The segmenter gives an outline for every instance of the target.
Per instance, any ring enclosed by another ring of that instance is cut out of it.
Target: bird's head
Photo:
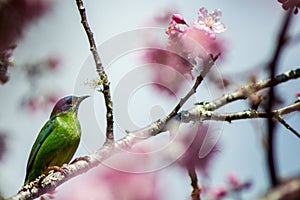
[[[51,118],[56,115],[60,113],[67,112],[73,112],[77,114],[80,103],[85,99],[89,97],[90,96],[83,96],[79,97],[73,96],[66,96],[68,97],[61,98],[55,105],[50,116],[50,118]]]

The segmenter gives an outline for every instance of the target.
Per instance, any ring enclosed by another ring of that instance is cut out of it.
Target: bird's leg
[[[53,170],[55,172],[60,172],[65,175],[67,175],[67,168],[63,166],[64,167],[54,166],[51,166],[47,167],[47,170],[50,170],[48,171]]]
[[[82,156],[84,157],[79,157],[74,159],[70,164],[73,164],[77,162],[78,161],[86,161],[88,164],[90,161],[90,157],[88,156]]]

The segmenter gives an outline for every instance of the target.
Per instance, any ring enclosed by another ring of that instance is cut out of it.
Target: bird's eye
[[[72,99],[68,99],[66,102],[66,104],[72,104]]]

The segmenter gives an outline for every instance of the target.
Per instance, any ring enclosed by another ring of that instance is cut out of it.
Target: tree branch
[[[198,181],[196,171],[194,165],[193,167],[189,167],[188,169],[188,173],[190,177],[191,181],[191,185],[193,188],[192,195],[191,193],[192,200],[200,200],[201,189],[200,189],[198,185]]]
[[[276,74],[277,72],[277,68],[280,56],[283,49],[286,44],[287,38],[287,34],[289,26],[291,21],[292,14],[292,10],[291,8],[287,14],[286,14],[285,18],[281,27],[282,27],[278,37],[278,41],[276,49],[275,49],[273,57],[268,66],[269,68],[271,82],[273,82]],[[267,149],[267,156],[269,172],[271,182],[273,187],[277,185],[278,181],[277,182],[277,177],[274,154],[274,148],[275,150],[274,143],[275,124],[273,118],[274,117],[269,116],[267,119],[268,130],[267,141],[268,144]],[[273,109],[275,101],[274,100],[276,96],[274,86],[274,84],[272,84],[269,91],[269,97],[268,106],[266,110],[266,111],[269,115]]]
[[[43,174],[34,181],[22,187],[18,194],[14,196],[7,199],[8,200],[29,200],[34,199],[44,194],[53,191],[57,187],[72,178],[83,173],[88,171],[90,169],[99,165],[101,160],[103,160],[107,158],[112,149],[111,145],[105,143],[101,149],[85,157],[86,161],[82,160],[77,161],[72,164],[64,164],[63,166],[65,173],[59,172],[55,172],[52,170],[46,175]]]
[[[289,130],[296,136],[299,138],[300,138],[300,134],[287,123],[280,115],[276,117],[275,117],[279,122]]]
[[[95,62],[96,68],[96,70],[100,78],[103,88],[102,92],[104,96],[105,103],[106,109],[106,121],[107,125],[106,130],[106,142],[113,144],[112,143],[114,139],[113,130],[113,104],[111,99],[110,88],[110,84],[108,80],[108,78],[102,65],[102,62],[98,53],[92,31],[87,20],[87,18],[85,8],[82,0],[76,0],[77,5],[81,18],[81,22],[86,33],[89,41],[90,46],[90,50],[92,53]]]
[[[288,114],[293,112],[300,111],[300,102],[296,102],[292,104],[276,110],[274,110],[270,113],[265,112],[263,111],[251,110],[247,110],[242,112],[228,113],[219,113],[207,110],[205,110],[205,106],[201,105],[198,105],[186,111],[181,111],[176,117],[176,119],[180,121],[181,123],[185,123],[203,121],[211,120],[216,121],[226,121],[230,123],[233,121],[247,119],[263,118],[267,118],[271,115],[271,118],[276,118],[279,116]]]
[[[122,149],[130,147],[144,140],[161,133],[163,128],[170,128],[169,123],[171,126],[174,122],[181,123],[188,123],[192,121],[218,120],[217,113],[211,111],[222,106],[221,104],[226,105],[225,99],[231,99],[227,103],[229,103],[235,100],[243,99],[250,95],[249,92],[243,92],[244,96],[240,97],[241,91],[245,91],[245,88],[256,89],[250,92],[255,92],[270,86],[270,79],[256,82],[255,87],[253,87],[253,84],[248,85],[209,103],[202,105],[198,105],[186,111],[182,111],[176,115],[166,124],[164,124],[159,120],[139,130],[128,132],[126,136],[119,140],[114,142],[114,145],[106,144],[99,150],[85,157],[85,160],[79,160],[71,164],[63,165],[67,173],[63,174],[60,172],[56,172],[50,171],[47,175],[43,175],[33,182],[23,187],[17,195],[10,198],[8,200],[27,199],[33,199],[38,197],[43,194],[50,192],[63,183],[76,176],[86,172],[92,168],[97,166],[106,159],[114,154],[118,153],[118,149]],[[273,84],[277,85],[293,79],[300,78],[300,69],[296,69],[277,76]],[[295,102],[295,103],[280,109],[273,111],[274,114],[283,115],[288,114],[295,111],[299,111],[300,106],[300,102]],[[257,114],[264,118],[267,114],[265,112],[261,114]],[[224,113],[224,117],[220,116],[219,119],[224,121],[226,117]],[[251,111],[254,112],[249,116],[255,116],[255,111]],[[227,113],[227,120],[229,115]],[[233,118],[228,121],[232,121],[234,117]],[[242,113],[241,116],[245,116]]]
[[[273,81],[270,80],[272,79],[268,79],[256,82],[257,83],[252,83],[240,88],[233,92],[229,94],[224,95],[221,97],[211,102],[206,104],[205,107],[206,110],[215,110],[227,104],[237,100],[242,100],[246,99],[252,94],[263,89],[267,88],[271,86],[275,86],[284,82],[286,82],[292,79],[296,79],[300,77],[300,68],[296,68],[298,69],[288,71],[288,72],[278,75],[274,77]]]

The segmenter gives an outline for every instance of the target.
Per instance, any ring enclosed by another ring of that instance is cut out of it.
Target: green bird
[[[29,157],[26,170],[25,185],[34,180],[41,175],[48,172],[50,167],[61,166],[65,163],[69,163],[75,152],[80,142],[81,130],[80,124],[77,115],[80,103],[89,96],[75,97],[77,96],[68,96],[63,98],[58,101],[53,109],[49,119],[43,127],[39,133],[32,147]]]

